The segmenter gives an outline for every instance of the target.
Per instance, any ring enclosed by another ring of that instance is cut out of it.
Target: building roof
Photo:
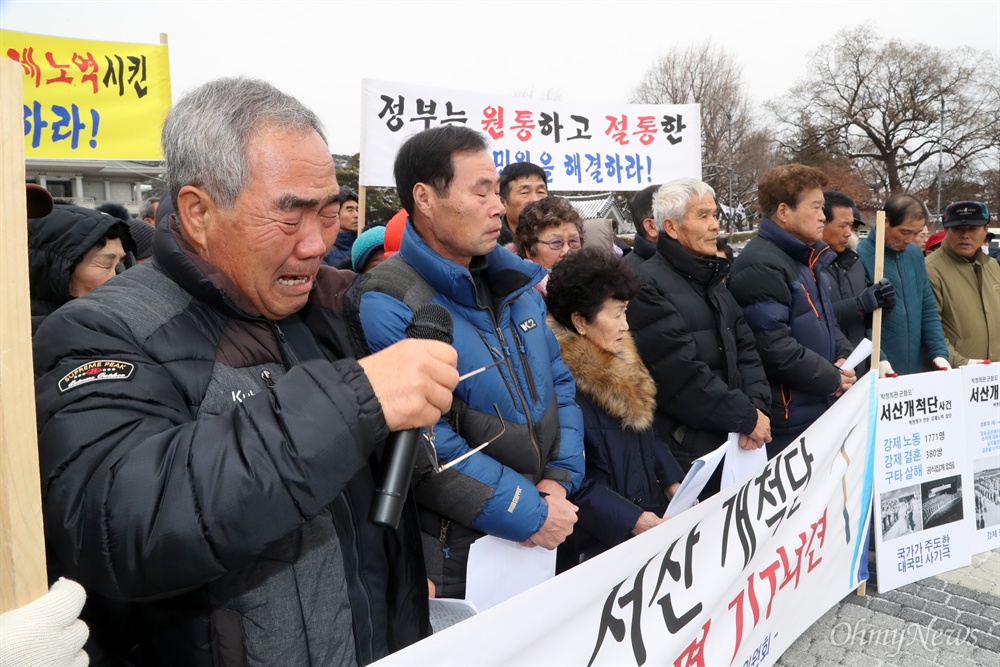
[[[612,193],[598,193],[590,195],[567,196],[563,197],[577,210],[583,219],[610,218],[616,221],[619,234],[626,234],[635,232],[631,219],[624,214],[619,207]]]

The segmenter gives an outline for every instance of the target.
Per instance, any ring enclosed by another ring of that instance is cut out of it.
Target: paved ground
[[[920,667],[934,665],[1000,667],[1000,549],[974,556],[971,566],[926,579],[883,594],[874,592],[871,581],[865,598],[853,593],[823,616],[786,651],[777,664],[787,667],[831,667],[837,665],[856,667],[904,666]],[[874,562],[871,568],[872,580],[876,587]]]

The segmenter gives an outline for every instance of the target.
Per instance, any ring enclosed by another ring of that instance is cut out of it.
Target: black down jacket
[[[854,250],[847,248],[841,253],[824,269],[831,279],[828,284],[831,292],[832,305],[839,329],[855,348],[864,339],[871,320],[871,315],[863,312],[858,305],[858,298],[869,285],[863,266]]]
[[[724,258],[694,256],[673,239],[663,234],[657,239],[657,253],[641,264],[639,270],[643,278],[641,291],[629,304],[627,318],[641,356],[657,385],[655,427],[661,439],[673,446],[676,460],[687,470],[693,461],[720,446],[731,431],[749,435],[755,428],[758,409],[767,414],[770,403],[770,391],[755,345],[754,336],[743,317],[742,311],[723,283],[729,264]]]
[[[141,264],[49,316],[33,338],[44,519],[51,575],[71,577],[87,587],[91,637],[115,655],[141,665],[315,665],[366,664],[428,633],[426,588],[414,507],[410,505],[400,532],[380,528],[366,521],[373,487],[371,455],[388,435],[381,407],[361,366],[350,355],[339,303],[354,274],[323,267],[305,308],[279,322],[263,318],[225,276],[191,252],[175,228],[159,227],[154,240],[154,264]]]

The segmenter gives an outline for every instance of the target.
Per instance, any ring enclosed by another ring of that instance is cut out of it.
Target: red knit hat
[[[401,244],[401,240],[408,216],[405,209],[400,209],[388,222],[386,226],[384,242],[384,255],[386,259],[399,250]]]

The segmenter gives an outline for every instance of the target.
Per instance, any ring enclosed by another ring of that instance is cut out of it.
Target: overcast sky
[[[62,2],[39,0],[0,0],[0,28],[25,32],[98,40],[158,43],[160,33],[168,34],[173,98],[210,79],[237,74],[260,77],[293,94],[317,112],[325,124],[333,153],[356,153],[360,145],[361,80],[366,77],[449,88],[584,101],[625,102],[652,62],[673,47],[698,44],[707,39],[731,52],[741,65],[750,94],[758,103],[780,95],[807,73],[807,56],[841,29],[865,23],[884,35],[943,48],[972,47],[1000,55],[1000,0],[904,1],[701,1],[605,2],[538,0],[367,2],[177,1]]]

